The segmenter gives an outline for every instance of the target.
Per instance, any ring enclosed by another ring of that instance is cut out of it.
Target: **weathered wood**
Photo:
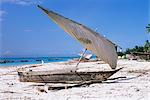
[[[107,78],[108,78],[121,69],[123,68],[121,68],[116,70],[110,71],[106,71],[90,72],[59,72],[61,73],[55,72],[57,73],[50,71],[46,71],[42,72],[44,71],[39,72],[41,71],[36,71],[22,72],[18,72],[19,78],[20,81],[23,82],[31,82],[46,83],[66,83],[64,82],[69,83],[79,83],[83,81],[92,81],[96,80],[103,81],[107,80]]]
[[[106,80],[113,80],[126,78],[128,77],[116,77],[114,78],[110,78]]]
[[[67,89],[75,87],[86,86],[87,86],[94,83],[102,83],[102,81],[96,80],[92,81],[88,81],[79,83],[74,85],[68,86],[50,86],[49,85],[48,90],[56,90]]]

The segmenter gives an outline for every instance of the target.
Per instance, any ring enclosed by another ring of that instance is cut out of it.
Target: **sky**
[[[150,35],[146,31],[146,27],[149,22],[150,24],[149,15],[149,8],[150,10],[149,4],[149,0],[0,0],[0,57],[25,57],[48,56],[75,56],[84,49],[82,45],[77,41],[71,37],[66,33],[57,25],[46,16],[37,6],[38,4],[48,9],[56,12],[66,17],[85,25],[94,30],[97,29],[98,34],[99,33],[120,46],[125,50],[127,48],[131,48],[137,45],[143,45],[147,39],[149,39]]]

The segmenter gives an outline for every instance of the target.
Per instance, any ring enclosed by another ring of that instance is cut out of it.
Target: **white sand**
[[[36,86],[40,84],[38,83],[27,83],[19,82],[17,72],[16,73],[17,67],[0,67],[0,100],[150,100],[150,62],[144,62],[132,61],[124,60],[120,60],[119,59],[117,68],[124,67],[124,68],[112,76],[111,78],[120,77],[125,77],[127,78],[123,78],[114,80],[109,80],[105,82],[97,84],[91,84],[90,86],[84,87],[76,87],[74,88],[54,91],[50,90],[47,90],[47,85],[45,86]],[[79,64],[79,71],[90,71],[107,70],[111,70],[107,64],[97,64],[100,62],[85,62],[87,63],[83,63]],[[77,63],[70,63],[72,64],[64,63],[48,63],[50,64],[45,64],[42,66],[32,68],[32,70],[49,70],[74,67]],[[44,88],[47,92],[47,93],[38,91],[40,88]],[[27,67],[30,65],[26,66],[21,66],[23,67]],[[29,70],[28,68],[26,69]]]

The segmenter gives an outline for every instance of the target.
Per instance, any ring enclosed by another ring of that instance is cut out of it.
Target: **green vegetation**
[[[125,50],[127,51],[123,52],[117,52],[118,54],[118,56],[122,56],[126,54],[130,54],[132,52],[141,52],[145,53],[143,52],[150,53],[150,43],[147,39],[144,45],[145,46],[135,46],[134,48],[130,48],[129,50],[129,48]]]
[[[120,59],[120,56],[122,58],[135,59],[139,59],[140,58],[141,59],[150,60],[150,41],[148,40],[146,40],[145,44],[142,46],[137,46],[137,45],[133,48],[129,48],[125,50],[127,51],[121,52],[117,52],[118,55]],[[148,24],[148,26],[146,28],[148,33],[150,33],[150,24]],[[128,55],[128,58],[126,54],[131,54],[130,56]]]
[[[150,33],[150,24],[147,24],[149,25],[145,28],[147,28],[147,32]]]

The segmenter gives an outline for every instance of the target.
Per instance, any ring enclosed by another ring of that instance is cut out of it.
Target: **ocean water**
[[[35,58],[0,58],[0,67],[5,66],[5,67],[10,66],[18,66],[32,64],[41,64],[43,60],[45,62],[43,63],[57,62],[62,62],[71,60],[75,58],[79,58],[77,57],[37,57]]]

